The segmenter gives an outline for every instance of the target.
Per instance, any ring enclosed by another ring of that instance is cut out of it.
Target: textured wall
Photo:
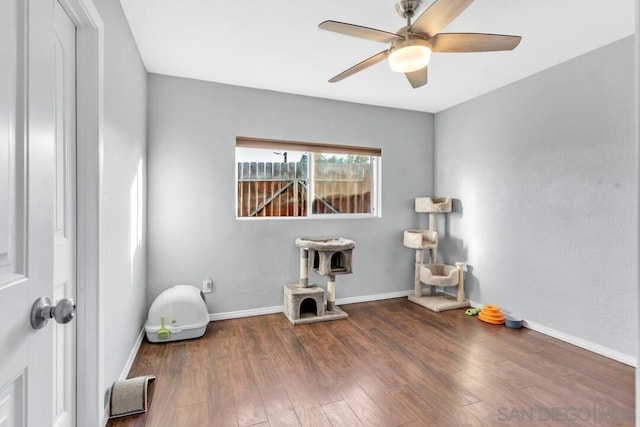
[[[199,286],[208,275],[214,279],[214,293],[206,297],[210,312],[217,313],[282,305],[283,284],[299,279],[298,251],[294,244],[295,237],[338,235],[355,240],[354,274],[337,278],[337,298],[385,293],[412,289],[412,252],[402,246],[402,230],[418,225],[419,219],[413,210],[413,197],[432,192],[433,136],[433,115],[265,91],[158,75],[149,75],[149,158],[148,263],[149,303],[162,290],[174,284],[183,283]],[[235,219],[235,139],[237,135],[257,137],[380,147],[383,151],[382,172],[382,218],[362,219],[295,219],[239,220]]]
[[[458,198],[457,209],[446,225],[447,236],[441,236],[442,254],[451,261],[463,260],[469,263],[471,270],[467,283],[467,295],[476,302],[497,304],[533,322],[632,356],[636,356],[638,260],[637,237],[638,208],[636,186],[638,171],[634,125],[633,67],[634,63],[633,37],[629,37],[438,114],[435,119],[435,186],[437,195]]]
[[[640,161],[640,118],[638,118],[640,111],[640,32],[637,30],[640,29],[640,0],[636,0],[635,5],[635,14],[636,31],[634,43],[635,73],[635,91],[636,95],[635,112],[636,119],[635,120],[636,157],[636,162],[637,168]],[[638,398],[640,395],[640,369],[636,369],[635,383],[636,387],[636,426],[640,427],[640,402]],[[640,332],[640,293],[639,291],[636,300],[638,309],[637,314],[637,325]],[[640,343],[636,343],[636,348],[637,360],[640,360]],[[640,274],[640,261],[636,269]],[[640,193],[637,193],[637,196],[640,200]]]
[[[104,122],[102,152],[102,178],[100,220],[100,258],[101,318],[102,331],[101,348],[103,364],[103,384],[108,389],[121,373],[125,365],[146,317],[145,222],[145,199],[144,164],[142,168],[141,227],[142,231],[140,247],[136,243],[135,252],[131,255],[131,235],[139,225],[132,224],[132,212],[138,207],[132,206],[131,189],[140,163],[146,157],[146,109],[147,75],[119,2],[111,0],[93,0],[104,22]]]

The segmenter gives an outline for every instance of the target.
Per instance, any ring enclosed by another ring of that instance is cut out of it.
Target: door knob
[[[47,297],[40,297],[33,304],[30,317],[31,325],[34,329],[41,329],[48,323],[49,319],[54,318],[57,323],[64,324],[70,322],[75,316],[76,305],[74,299],[66,298],[59,300],[55,306],[52,305],[50,299]]]

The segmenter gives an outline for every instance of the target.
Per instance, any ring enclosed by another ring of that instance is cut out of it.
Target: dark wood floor
[[[163,344],[142,343],[129,377],[151,374],[156,376],[149,413],[110,421],[109,426],[364,426],[465,426],[634,425],[634,368],[526,329],[516,330],[486,324],[464,314],[464,310],[435,313],[402,299],[382,301],[341,306],[351,315],[348,319],[293,327],[281,313],[211,323],[203,339]]]

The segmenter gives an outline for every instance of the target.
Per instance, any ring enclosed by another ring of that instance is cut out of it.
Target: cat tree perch
[[[409,295],[408,300],[437,312],[454,309],[468,307],[470,303],[464,299],[464,274],[465,264],[457,261],[454,266],[437,263],[438,236],[437,231],[437,215],[451,213],[451,198],[420,197],[415,199],[415,211],[419,213],[429,213],[429,230],[411,229],[405,231],[403,240],[404,246],[415,250],[414,289],[414,295]],[[453,287],[457,287],[456,297],[449,296],[443,292],[438,292],[438,288]],[[428,264],[424,264],[424,250],[429,250]],[[423,285],[429,285],[428,294],[423,295]]]

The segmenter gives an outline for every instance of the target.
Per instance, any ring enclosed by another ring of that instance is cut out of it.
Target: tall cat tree
[[[469,307],[469,302],[464,299],[464,274],[465,264],[457,261],[454,266],[437,263],[437,248],[438,244],[437,223],[437,214],[451,213],[451,198],[420,197],[415,199],[415,211],[419,213],[429,213],[429,230],[411,229],[405,231],[403,240],[404,246],[415,250],[414,295],[409,295],[408,300],[437,312],[454,309]],[[457,287],[456,298],[445,294],[443,287]],[[429,251],[428,265],[423,263],[425,249]],[[423,285],[429,285],[428,294],[423,295]],[[438,292],[439,287],[442,291]]]

